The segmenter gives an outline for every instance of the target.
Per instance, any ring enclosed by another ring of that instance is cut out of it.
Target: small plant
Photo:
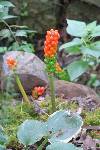
[[[75,54],[80,54],[80,59],[76,61],[73,62],[66,67],[65,66],[65,70],[67,70],[69,76],[71,81],[75,80],[77,78],[85,72],[90,68],[95,66],[99,64],[100,64],[100,41],[96,39],[99,37],[100,37],[100,25],[97,25],[97,22],[95,21],[91,23],[87,24],[84,22],[72,20],[67,19],[68,26],[67,29],[67,33],[72,36],[75,37],[71,42],[66,43],[61,46],[60,47],[59,49],[61,52],[63,48],[66,53],[77,55]]]
[[[19,76],[17,75],[16,68],[17,64],[17,60],[12,57],[8,57],[6,61],[7,64],[9,69],[12,71],[13,71],[13,73],[15,76],[16,82],[24,99],[25,102],[29,104],[30,104],[30,102],[23,87],[20,80]]]
[[[67,144],[68,142],[80,132],[82,124],[83,124],[81,117],[76,114],[70,115],[72,114],[68,114],[70,113],[64,110],[60,110],[62,111],[58,111],[49,116],[48,120],[45,122],[43,122],[35,120],[27,120],[20,125],[19,128],[18,133],[17,131],[17,136],[19,140],[19,142],[23,144],[26,149],[27,150],[28,150],[29,145],[35,144],[35,143],[39,141],[43,138],[44,140],[41,145],[39,145],[37,149],[40,150],[42,150],[46,143],[47,144],[49,142],[52,144],[46,148],[48,150],[52,148],[53,150],[55,146],[56,147],[58,148],[60,146],[62,150],[65,146],[71,149],[72,149],[76,148],[76,149],[77,150],[82,149],[80,148],[78,149],[72,144]]]

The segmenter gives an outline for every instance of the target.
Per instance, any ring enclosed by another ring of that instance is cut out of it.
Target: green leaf
[[[67,52],[67,48],[79,45],[83,44],[82,43],[82,42],[79,38],[75,38],[70,42],[66,43],[61,46],[60,45],[59,51],[63,50],[61,49],[66,49],[65,52],[66,50]]]
[[[100,36],[100,25],[96,26],[96,27],[93,31],[91,36],[93,37],[97,37]]]
[[[98,59],[100,56],[100,50],[95,50],[84,47],[82,47],[81,50],[84,55],[89,55],[94,57]]]
[[[2,38],[0,39],[9,38],[11,35],[11,33],[9,29],[4,29],[0,31],[0,35]]]
[[[69,48],[68,48],[66,52],[70,54],[80,54],[81,53],[80,46],[74,46]]]
[[[27,120],[25,121],[21,124],[17,133],[17,136],[20,142],[21,143],[27,146],[27,145],[31,145],[35,143],[40,140],[41,140],[41,138],[47,134],[47,130],[46,125],[44,122],[42,122],[35,120]]]
[[[3,53],[7,51],[7,47],[0,47],[0,53]]]
[[[87,28],[87,30],[92,32],[96,27],[97,21],[92,21],[94,22],[89,23],[86,28]]]
[[[27,34],[25,30],[17,30],[15,36],[22,37],[27,37]]]
[[[18,42],[14,42],[8,49],[8,51],[12,51],[13,50],[14,51],[19,50],[19,46]]]
[[[71,81],[75,80],[77,78],[85,72],[88,68],[88,63],[81,60],[77,60],[79,61],[75,61],[68,65],[67,68],[66,68],[70,77]]]
[[[86,33],[86,26],[85,22],[72,20],[67,19],[68,26],[67,29],[67,33],[73,36],[78,37],[83,37]]]
[[[69,116],[69,112],[64,110],[59,110],[61,111],[57,111],[51,115],[50,116],[48,119],[47,124],[48,128],[48,132],[49,130],[52,134],[51,138],[49,140],[50,143],[59,142],[67,143],[68,142],[80,132],[82,124],[83,124],[82,119],[81,117],[76,114],[70,115]]]
[[[84,150],[81,148],[75,147],[73,144],[69,143],[56,142],[54,143],[50,144],[52,145],[47,146],[46,150]]]
[[[15,7],[11,2],[7,1],[0,1],[0,5],[8,7]]]
[[[27,44],[24,44],[18,47],[20,48],[17,50],[21,50],[22,52],[22,50],[26,52],[33,53],[34,51],[33,45],[31,44],[25,43]]]
[[[8,9],[6,8],[7,9],[3,8],[2,9],[0,13],[0,22],[2,22],[1,18],[2,20],[4,16],[8,16]]]
[[[0,150],[6,150],[6,147],[2,145],[0,145]]]
[[[98,42],[95,42],[90,45],[91,49],[93,49],[100,50],[100,41],[96,41]]]

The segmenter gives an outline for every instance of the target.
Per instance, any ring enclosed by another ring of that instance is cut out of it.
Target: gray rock
[[[55,80],[55,92],[57,96],[62,97],[66,99],[67,97],[67,99],[71,99],[77,97],[87,98],[86,97],[88,98],[86,100],[88,101],[90,99],[98,104],[100,104],[100,98],[96,93],[95,91],[88,87],[84,85],[79,84],[65,81],[61,80]]]
[[[43,62],[34,54],[29,53],[25,52],[15,51],[10,51],[12,52],[7,52],[3,57],[3,72],[2,74],[5,79],[7,76],[11,76],[11,77],[13,76],[13,72],[10,70],[9,69],[6,63],[7,56],[8,57],[10,56],[16,59],[17,60],[17,64],[16,71],[20,78],[24,88],[27,93],[30,93],[33,87],[38,86],[38,85],[41,86],[46,86],[48,82],[47,77],[45,70],[45,66],[44,62]],[[2,88],[4,89],[6,84],[5,80],[2,80]],[[15,83],[15,87],[17,90],[17,87]]]

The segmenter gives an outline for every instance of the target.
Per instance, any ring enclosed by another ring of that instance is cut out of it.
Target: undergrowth
[[[39,119],[46,120],[48,116],[45,114],[46,115],[39,115],[35,112],[34,107],[35,106],[29,106],[26,104],[22,104],[21,101],[15,100],[11,100],[11,97],[5,97],[5,95],[1,94],[0,95],[0,123],[3,127],[5,131],[5,133],[9,136],[8,149],[11,146],[16,149],[19,150],[22,148],[22,145],[18,144],[18,142],[16,136],[16,132],[18,128],[18,127],[21,123],[27,119],[36,119],[41,120]],[[95,110],[90,112],[84,111],[84,125],[92,125],[92,126],[96,125],[100,125],[100,108],[99,108]],[[76,102],[68,101],[63,101],[59,98],[56,98],[57,110],[61,109],[65,109],[67,110],[71,109],[72,112],[76,112],[79,106],[78,105]],[[49,97],[48,97],[45,99],[46,100],[41,102],[41,108],[46,110],[46,112],[47,114],[51,114],[51,107]],[[97,137],[98,136],[97,133],[91,132],[93,133],[93,137]]]

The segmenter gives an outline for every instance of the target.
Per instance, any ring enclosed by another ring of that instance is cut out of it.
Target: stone
[[[83,97],[83,98],[87,97],[91,97],[95,102],[100,103],[100,97],[98,97],[95,91],[88,87],[84,85],[79,84],[65,81],[61,80],[55,80],[55,92],[57,96],[66,98],[70,99],[74,97]]]
[[[16,59],[17,60],[17,64],[16,71],[20,78],[23,86],[26,92],[29,93],[31,92],[32,88],[39,85],[40,86],[46,86],[48,82],[47,77],[45,70],[45,66],[44,62],[43,62],[34,54],[25,52],[17,51],[9,51],[11,52],[6,52],[4,56],[3,57],[3,67],[2,67],[3,69],[2,74],[3,78],[6,78],[8,76],[12,76],[13,72],[10,70],[9,69],[6,63],[7,56],[8,57],[10,56]],[[6,84],[4,79],[3,81],[2,79],[2,88],[4,89]],[[17,90],[17,87],[15,83],[15,87]]]

